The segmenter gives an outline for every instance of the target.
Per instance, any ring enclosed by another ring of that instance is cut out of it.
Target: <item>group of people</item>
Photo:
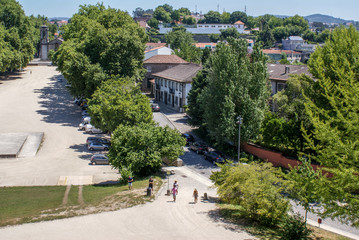
[[[173,200],[174,202],[176,201],[176,197],[178,194],[178,190],[179,186],[177,180],[175,180],[173,186],[172,191],[171,191],[173,196]],[[193,192],[194,202],[195,203],[199,202],[198,201],[198,190],[195,188]]]
[[[174,203],[176,201],[176,197],[178,194],[178,190],[179,186],[177,180],[175,180],[173,184],[172,192],[173,198]],[[195,188],[193,192],[194,202],[195,203],[199,202],[198,201],[198,190]],[[133,179],[130,175],[128,178],[128,184],[129,190],[132,190],[132,187]],[[152,177],[150,177],[149,182],[149,187],[147,188],[151,188],[152,191],[153,189],[153,187],[154,181]]]

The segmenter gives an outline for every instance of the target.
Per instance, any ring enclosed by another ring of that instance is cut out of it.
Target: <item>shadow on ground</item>
[[[73,103],[71,96],[65,86],[65,81],[59,81],[61,75],[56,75],[51,78],[49,84],[45,87],[41,89],[35,89],[34,92],[40,94],[39,98],[39,102],[42,108],[46,108],[37,111],[38,114],[43,115],[43,121],[50,123],[54,123],[61,124],[65,126],[70,126],[77,127],[81,119],[80,108]]]

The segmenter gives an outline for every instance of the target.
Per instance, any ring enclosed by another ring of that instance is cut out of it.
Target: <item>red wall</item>
[[[257,145],[256,145],[249,143],[243,143],[245,144],[241,144],[241,148],[246,152],[251,154],[259,158],[267,161],[272,163],[274,167],[278,167],[280,166],[289,169],[290,167],[288,166],[296,166],[300,164],[300,163],[301,162],[296,159],[288,158],[283,156],[282,153],[269,150],[266,149]],[[317,171],[318,165],[316,165],[312,164],[313,169]]]

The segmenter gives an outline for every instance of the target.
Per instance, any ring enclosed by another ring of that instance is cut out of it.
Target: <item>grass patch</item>
[[[216,204],[219,208],[216,213],[211,214],[216,218],[221,218],[221,220],[230,224],[234,225],[234,227],[242,231],[248,232],[250,234],[262,240],[275,240],[279,239],[278,228],[276,227],[268,227],[261,225],[257,222],[251,221],[240,215],[239,212],[240,206],[225,204]],[[340,235],[309,225],[309,227],[313,232],[311,238],[314,240],[349,240],[351,239]]]
[[[32,222],[57,219],[89,214],[108,211],[112,211],[129,207],[151,201],[154,197],[150,198],[146,196],[146,189],[148,185],[148,178],[141,180],[136,180],[133,184],[133,188],[130,192],[127,185],[120,184],[112,185],[95,185],[83,186],[82,195],[83,204],[79,203],[79,186],[72,186],[68,195],[67,204],[63,205],[63,201],[66,189],[66,186],[21,187],[4,187],[0,188],[0,226],[4,226]],[[162,184],[161,177],[154,177],[154,194],[157,192]]]
[[[56,208],[62,204],[62,199],[64,195],[66,187],[62,186],[46,186],[44,187],[4,187],[0,188],[0,224],[1,226],[17,222],[18,219],[26,219],[38,214],[39,212],[44,210]]]

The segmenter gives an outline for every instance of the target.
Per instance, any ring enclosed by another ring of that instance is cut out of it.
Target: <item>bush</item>
[[[269,163],[250,163],[245,165],[243,164],[225,164],[221,166],[221,171],[212,174],[210,178],[218,189],[218,195],[220,196],[221,200],[227,203],[241,206],[240,211],[241,215],[245,218],[259,222],[264,225],[271,226],[275,226],[285,218],[290,205],[288,201],[281,194],[285,186],[285,182],[279,177],[280,173]]]
[[[123,168],[120,170],[120,174],[121,176],[119,180],[120,180],[120,183],[125,184],[128,182],[128,177],[131,176],[133,177],[133,175],[132,171],[128,168]]]
[[[311,239],[310,236],[312,232],[312,230],[308,229],[305,222],[298,212],[297,214],[290,216],[289,216],[281,223],[280,228],[279,234],[281,240],[289,240],[287,239],[296,240],[304,240]]]

